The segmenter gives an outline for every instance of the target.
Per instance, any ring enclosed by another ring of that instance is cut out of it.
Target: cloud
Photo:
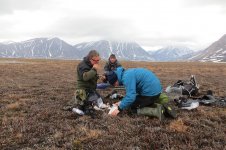
[[[200,6],[213,5],[226,6],[226,1],[224,0],[184,0],[186,6],[187,4],[195,6]]]
[[[49,32],[54,33],[57,35],[65,36],[65,37],[77,39],[82,37],[85,38],[92,37],[95,39],[101,39],[122,40],[132,40],[132,38],[137,33],[133,31],[133,26],[130,20],[123,19],[117,18],[114,19],[110,18],[88,16],[84,17],[84,16],[80,18],[67,17],[63,18],[62,18],[57,22],[56,22],[54,27],[53,25],[49,31]]]
[[[221,14],[226,14],[226,1],[224,0],[184,0],[183,6],[188,8],[189,7],[209,7],[207,8],[211,9],[211,7],[217,7],[219,10]]]
[[[39,9],[45,6],[45,4],[47,4],[51,2],[53,0],[0,0],[0,15],[3,14],[10,14],[14,12],[14,11],[21,10],[34,11]]]
[[[141,45],[147,47],[155,47],[166,46],[172,44],[197,46],[209,44],[222,35],[226,33],[225,27],[226,23],[224,17],[226,13],[226,0],[177,0],[165,1],[161,0],[157,1],[153,0],[135,0],[131,1],[127,0],[120,1],[120,0],[111,1],[101,0],[85,0],[81,1],[77,0],[0,0],[0,41],[5,40],[13,40],[17,41],[21,40],[25,40],[29,38],[42,37],[58,37],[72,44],[76,44],[79,42],[99,40],[103,39],[112,40],[119,40],[136,41]]]
[[[140,45],[144,45],[146,47],[166,47],[170,45],[183,46],[191,47],[196,46],[197,42],[194,38],[195,37],[190,36],[172,35],[170,36],[164,36],[150,37],[152,38],[148,37],[144,37],[138,38],[138,41],[137,41]]]

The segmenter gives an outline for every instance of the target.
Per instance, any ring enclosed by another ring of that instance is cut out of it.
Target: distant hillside
[[[204,50],[199,52],[195,55],[192,57],[188,59],[193,61],[210,62],[226,62],[226,34],[223,36],[217,41],[212,44],[207,48]]]
[[[77,59],[81,58],[79,51],[77,51],[74,47],[69,44],[58,38],[54,38],[50,39],[46,38],[34,38],[36,39],[31,39],[26,41],[18,42],[12,42],[8,44],[1,44],[0,47],[0,57],[11,58],[59,58],[63,59],[64,58],[73,59]]]
[[[187,58],[191,57],[194,52],[194,51],[186,47],[180,47],[172,46],[168,46],[170,47],[166,47],[153,52],[148,53],[156,60],[154,61],[174,61],[183,60]]]

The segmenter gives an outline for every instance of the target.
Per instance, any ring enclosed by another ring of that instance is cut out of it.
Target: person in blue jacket
[[[164,117],[164,108],[161,104],[157,104],[155,103],[159,97],[162,91],[162,87],[159,78],[151,71],[147,69],[143,68],[133,68],[125,70],[124,68],[120,67],[118,67],[115,71],[108,74],[107,77],[108,80],[111,85],[116,86],[122,85],[124,86],[126,90],[126,94],[124,98],[119,102],[114,105],[118,106],[114,111],[110,111],[109,115],[115,116],[121,111],[126,109],[130,107],[130,108],[138,114],[143,115],[158,117],[161,121]],[[154,103],[158,106],[156,107],[151,107]]]

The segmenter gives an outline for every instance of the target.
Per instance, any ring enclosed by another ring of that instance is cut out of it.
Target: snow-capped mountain
[[[193,61],[210,62],[226,62],[226,34],[223,36],[217,41],[212,44],[207,48],[204,50],[199,52],[195,55],[192,57],[188,59]]]
[[[157,61],[174,61],[183,60],[187,58],[191,57],[191,56],[194,52],[194,51],[186,47],[179,47],[173,46],[170,46],[163,48],[153,52],[150,52],[150,55]]]
[[[148,61],[153,60],[150,55],[135,42],[113,42],[104,40],[92,42],[80,43],[73,46],[69,44],[58,38],[37,38],[31,39],[26,41],[5,43],[0,43],[0,57],[11,58],[44,58],[67,59],[81,59],[88,54],[89,51],[95,49],[100,53],[102,59],[108,59],[111,53],[116,54],[118,59],[125,60],[141,60]]]
[[[44,38],[34,38],[36,39],[31,39],[26,41],[18,42],[12,42],[8,44],[0,44],[0,57],[4,57],[11,58],[9,57],[18,58],[70,58],[68,59],[73,58],[79,59],[81,56],[77,50],[72,46],[69,44],[58,38],[50,38],[52,39]]]
[[[81,43],[74,46],[77,49],[85,55],[91,50],[94,49],[98,51],[103,59],[108,59],[108,58],[112,53],[116,55],[119,60],[140,60],[149,61],[154,60],[148,53],[135,42],[121,42],[113,41],[101,40],[99,41],[89,42],[85,43]]]
[[[107,60],[111,53],[115,54],[119,60],[144,61],[191,61],[214,62],[226,62],[226,34],[203,51],[195,52],[189,48],[183,47],[170,46],[165,48],[160,49],[156,51],[152,51],[149,53],[140,46],[135,42],[123,42],[102,40],[98,41],[80,43],[73,46],[69,44],[58,38],[39,38],[31,39],[26,41],[18,42],[14,42],[10,41],[8,42],[0,43],[0,58],[36,58],[59,59],[81,59],[88,54],[89,51],[95,49],[100,53],[101,58]]]

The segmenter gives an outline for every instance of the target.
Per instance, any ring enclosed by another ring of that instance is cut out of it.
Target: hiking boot
[[[157,106],[156,108],[146,107],[141,108],[137,109],[137,114],[140,115],[144,115],[148,116],[155,117],[159,118],[160,121],[163,121],[165,119],[164,114],[164,109],[162,105],[160,104],[156,104]]]
[[[168,116],[172,118],[176,118],[177,116],[176,111],[166,103],[164,105],[163,103],[164,112],[165,116]]]

